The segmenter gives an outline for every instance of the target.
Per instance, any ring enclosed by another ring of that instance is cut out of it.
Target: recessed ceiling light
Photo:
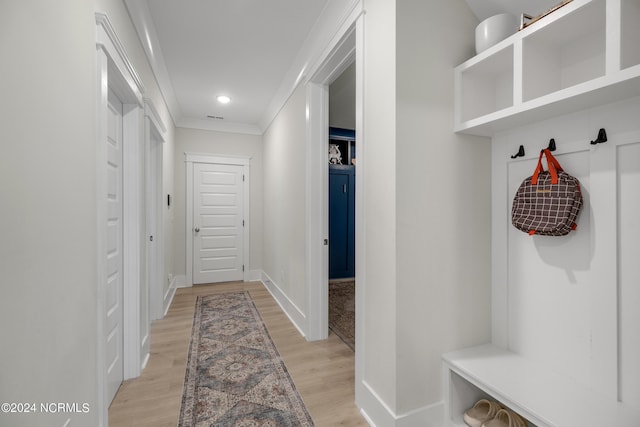
[[[227,96],[225,95],[221,95],[217,97],[218,102],[225,104],[229,103],[231,99]]]

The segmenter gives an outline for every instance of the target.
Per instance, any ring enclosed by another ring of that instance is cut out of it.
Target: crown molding
[[[363,0],[330,0],[325,7],[316,23],[305,41],[293,63],[285,75],[279,88],[258,124],[263,133],[267,129],[295,90],[302,83],[307,83],[314,75],[324,62],[332,51],[351,30],[352,25],[364,11]]]
[[[136,0],[125,0],[124,2],[130,17],[146,56],[149,64],[158,84],[161,93],[168,110],[174,123],[177,124],[182,118],[182,113],[168,72],[152,18],[146,1]]]
[[[182,118],[175,126],[177,127],[213,131],[232,133],[255,135],[262,135],[263,131],[256,125],[243,123],[233,122],[215,121],[211,119]]]
[[[341,41],[349,31],[354,22],[364,12],[363,0],[329,0],[286,74],[258,124],[240,123],[213,122],[206,119],[184,117],[178,103],[162,53],[148,6],[146,1],[136,0],[124,0],[130,16],[173,121],[177,127],[257,135],[263,134],[280,111],[296,88],[302,83],[306,83],[321,66],[329,54]]]
[[[97,28],[96,35],[96,45],[102,48],[120,70],[141,105],[142,103],[142,95],[145,91],[142,81],[136,71],[116,33],[116,32],[107,15],[96,11],[95,18]]]
[[[160,135],[162,142],[166,142],[167,138],[167,129],[155,106],[155,104],[152,99],[146,97],[143,99],[144,103],[145,115],[154,125]]]

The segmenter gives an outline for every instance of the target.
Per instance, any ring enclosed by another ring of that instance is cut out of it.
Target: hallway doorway
[[[350,348],[355,351],[355,293],[356,289],[355,272],[355,235],[356,219],[355,210],[357,161],[355,123],[356,109],[355,105],[356,71],[354,60],[329,86],[329,137],[327,142],[328,158],[328,209],[329,235],[328,328]]]
[[[359,155],[355,175],[355,278],[358,284],[358,290],[355,294],[355,323],[356,349],[364,349],[363,322],[359,320],[364,318],[364,293],[366,289],[366,283],[364,275],[364,234],[365,216],[363,196],[364,183],[363,176],[366,165],[363,148],[363,74],[363,15],[359,14],[353,18],[352,24],[307,84],[307,195],[307,291],[308,325],[306,337],[310,341],[326,339],[328,335],[329,239],[328,188],[329,184],[328,159],[329,119],[329,86],[348,68],[354,63],[355,75],[355,151]],[[356,350],[355,364],[356,378],[356,386],[361,383],[364,352]]]

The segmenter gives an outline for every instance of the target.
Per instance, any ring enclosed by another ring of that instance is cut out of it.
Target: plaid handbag
[[[512,207],[512,223],[514,227],[531,235],[536,234],[540,235],[559,236],[565,235],[576,228],[576,220],[583,203],[579,180],[564,172],[558,161],[547,148],[541,151],[538,163],[533,175],[522,182],[515,195]],[[542,164],[542,155],[546,156],[548,171],[544,170]]]

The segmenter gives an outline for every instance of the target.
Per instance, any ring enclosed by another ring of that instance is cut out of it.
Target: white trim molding
[[[306,243],[305,276],[307,303],[309,320],[307,326],[307,339],[311,341],[322,340],[328,338],[328,282],[329,278],[328,247],[326,243],[328,239],[328,167],[326,159],[326,146],[328,139],[328,86],[324,84],[307,83],[307,97],[306,158],[306,216],[305,239]]]
[[[143,99],[144,103],[145,115],[151,122],[155,128],[161,140],[164,144],[167,140],[167,129],[155,106],[155,104],[151,98],[145,97]]]
[[[328,2],[326,6],[311,32],[305,41],[293,63],[285,75],[279,88],[257,126],[265,132],[296,88],[301,84],[307,83],[312,76],[314,76],[336,44],[342,39],[344,34],[353,24],[362,13],[363,9],[363,0],[337,0]]]
[[[399,415],[394,412],[365,380],[362,383],[363,392],[361,395],[363,404],[360,411],[363,416],[371,426],[382,426],[405,427],[421,426],[426,427],[442,427],[444,424],[444,410],[445,404],[443,401],[415,409]]]
[[[145,240],[146,244],[147,278],[147,293],[149,302],[148,307],[150,320],[156,320],[164,317],[166,299],[166,295],[163,291],[165,282],[164,274],[165,266],[164,256],[165,252],[165,246],[163,188],[163,145],[166,141],[167,130],[155,107],[154,102],[149,98],[144,97],[145,154],[146,184],[146,211],[147,219]],[[149,352],[149,346],[142,349]]]
[[[175,93],[164,59],[151,14],[146,1],[132,0],[124,0],[125,4],[135,28],[139,39],[159,86],[164,101],[168,109],[174,124],[182,115]]]
[[[117,76],[120,80],[109,80],[110,87],[120,96],[126,95],[121,91],[129,92],[134,96],[139,106],[143,106],[142,95],[145,91],[142,81],[136,71],[116,33],[114,28],[106,14],[96,11],[95,16],[97,26],[96,37],[96,46],[102,50],[106,54],[110,61],[118,70]],[[127,87],[122,88],[123,82]]]
[[[123,190],[123,255],[123,351],[124,379],[138,376],[141,368],[140,307],[141,253],[143,229],[142,207],[142,154],[140,150],[142,139],[142,95],[144,87],[106,14],[95,13],[96,29],[96,191],[98,195],[106,194],[107,185],[106,174],[107,156],[106,147],[108,123],[107,116],[109,90],[113,91],[123,103],[123,179],[125,183]],[[106,355],[106,290],[104,277],[107,241],[106,220],[106,199],[97,196],[96,208],[97,242],[97,309],[98,325],[97,408],[100,427],[108,426],[108,405]]]
[[[204,130],[233,133],[253,135],[262,135],[263,131],[257,125],[251,124],[208,119],[192,118],[186,118],[184,117],[177,120],[176,127]]]
[[[366,227],[365,192],[366,188],[364,176],[367,165],[365,144],[364,115],[364,18],[361,13],[355,23],[355,31],[356,47],[355,51],[356,63],[356,151],[358,158],[358,165],[356,169],[356,182],[355,209],[357,214],[355,236],[356,253],[355,258],[355,273],[358,286],[355,303],[356,317],[356,328],[355,333],[356,337],[355,388],[356,404],[359,405],[359,396],[364,379],[365,349],[365,315],[366,311],[365,298],[367,289],[366,266]]]
[[[251,282],[260,281],[262,280],[262,274],[263,274],[262,270],[258,269],[254,269],[249,271],[249,275],[248,276],[247,281]]]
[[[285,293],[280,288],[263,270],[261,273],[261,280],[263,284],[295,327],[297,328],[300,334],[304,337],[306,336],[304,330],[307,323],[307,319],[305,315],[295,303],[289,299]]]
[[[144,50],[152,70],[158,81],[162,95],[176,126],[189,128],[259,135],[265,131],[297,87],[315,73],[330,50],[362,12],[362,0],[330,0],[302,46],[292,64],[285,74],[275,95],[258,123],[227,123],[183,116],[166,65],[150,11],[146,2],[135,0],[124,0],[125,4]]]
[[[164,296],[164,303],[163,305],[164,309],[163,313],[163,317],[166,316],[170,307],[176,292],[177,287],[177,276],[174,276],[171,281],[168,289]]]
[[[250,273],[249,269],[250,263],[250,232],[251,228],[250,219],[250,167],[251,157],[241,156],[233,156],[185,152],[185,170],[186,192],[185,221],[186,225],[185,230],[186,240],[185,260],[186,280],[184,287],[189,287],[193,286],[193,193],[194,189],[193,184],[193,167],[194,163],[198,163],[228,165],[243,166],[243,172],[245,177],[243,193],[244,197],[243,204],[245,224],[243,235],[243,262],[245,266],[243,277],[243,281],[249,281]]]
[[[307,91],[307,116],[306,143],[307,147],[306,170],[306,260],[306,291],[309,321],[307,327],[307,340],[324,340],[328,334],[328,246],[324,243],[328,236],[328,168],[326,158],[326,142],[328,138],[329,116],[328,107],[328,87],[356,58],[356,24],[363,13],[363,6],[361,1],[352,4],[348,14],[341,22],[340,29],[332,37],[329,44],[318,50],[321,54],[315,58],[314,66],[309,69],[313,73],[306,83]],[[363,210],[357,210],[356,227],[364,213]],[[359,157],[357,172],[360,167],[361,161]],[[355,83],[362,85],[362,78]],[[356,117],[362,113],[356,110]],[[357,278],[359,286],[362,282]]]
[[[174,284],[175,288],[185,288],[193,286],[187,282],[187,276],[185,275],[175,275],[172,282]]]
[[[123,104],[123,214],[124,218],[123,229],[124,281],[123,285],[124,331],[124,380],[139,376],[141,371],[141,315],[141,280],[143,276],[143,266],[142,262],[145,242],[144,237],[146,233],[146,221],[143,216],[145,200],[144,195],[144,168],[142,148],[142,138],[143,110],[135,104]]]

